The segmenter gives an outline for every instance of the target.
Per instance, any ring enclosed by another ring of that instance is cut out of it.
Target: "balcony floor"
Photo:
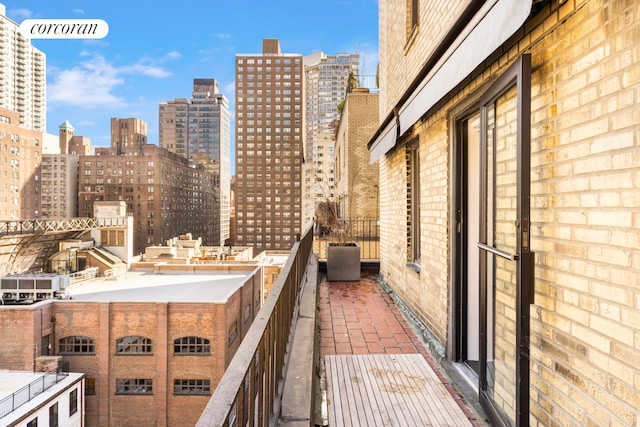
[[[440,426],[485,425],[466,404],[432,358],[401,312],[373,275],[363,275],[359,282],[329,282],[323,279],[319,291],[320,323],[320,354],[325,367],[327,388],[327,417],[329,426],[382,426],[412,426],[421,425]]]

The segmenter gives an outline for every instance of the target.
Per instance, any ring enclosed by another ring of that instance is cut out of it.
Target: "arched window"
[[[210,341],[204,338],[191,336],[184,337],[178,338],[174,340],[174,354],[210,354]]]
[[[70,336],[59,339],[59,346],[58,350],[59,354],[95,354],[95,340],[92,338],[84,336]]]
[[[152,346],[152,340],[148,338],[140,336],[126,336],[116,340],[116,354],[152,354],[153,351]]]

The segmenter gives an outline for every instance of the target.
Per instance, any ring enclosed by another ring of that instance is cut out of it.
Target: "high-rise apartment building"
[[[46,55],[33,46],[29,40],[23,37],[20,33],[18,24],[7,17],[5,5],[0,4],[0,55],[3,59],[0,63],[0,106],[20,113],[20,126],[29,130],[46,131]]]
[[[350,75],[357,78],[359,70],[359,54],[339,53],[335,55],[327,55],[323,52],[316,52],[304,57],[305,93],[305,115],[306,119],[305,134],[305,161],[303,169],[303,228],[307,227],[313,220],[317,203],[321,201],[333,200],[335,196],[334,171],[334,155],[335,135],[337,123],[340,119],[340,113],[338,106],[345,98]]]
[[[40,217],[40,164],[42,156],[42,132],[27,129],[19,125],[20,121],[20,114],[14,111],[0,107],[0,219],[9,220],[28,219]]]
[[[79,216],[93,217],[95,201],[124,201],[127,206],[127,214],[134,217],[134,250],[136,254],[142,252],[146,246],[163,244],[172,237],[190,232],[203,237],[203,242],[207,245],[211,244],[211,227],[210,214],[214,198],[210,174],[201,167],[176,154],[150,144],[117,156],[109,149],[97,149],[97,156],[79,156],[79,165],[78,204]]]
[[[146,144],[146,122],[139,119],[112,119],[112,139],[110,148],[98,148],[95,155],[81,155],[79,159],[78,206],[79,216],[93,217],[95,201],[125,201],[127,214],[134,217],[134,253],[140,253],[146,246],[163,244],[172,237],[190,232],[202,237],[205,245],[214,245],[211,215],[215,199],[212,176],[204,168],[179,155],[152,144]]]
[[[303,59],[300,54],[281,54],[279,39],[263,39],[263,50],[261,54],[236,54],[236,225],[236,244],[243,246],[252,246],[258,251],[270,249],[290,249],[297,234],[301,232],[302,166],[304,143],[304,106]]]
[[[214,190],[217,194],[211,217],[214,236],[213,244],[224,244],[229,240],[230,190],[230,142],[231,136],[229,104],[227,97],[220,93],[218,82],[211,78],[195,78],[193,84],[192,99],[177,98],[159,106],[159,142],[160,146],[202,165],[213,177]]]
[[[41,175],[41,216],[46,219],[63,218],[73,218],[78,216],[77,200],[78,182],[78,155],[93,155],[90,138],[73,134],[75,130],[68,120],[59,126],[59,147],[56,153],[42,154]]]
[[[78,156],[73,154],[43,154],[41,169],[42,184],[41,193],[41,216],[46,219],[74,218],[78,216],[77,211],[77,187]]]

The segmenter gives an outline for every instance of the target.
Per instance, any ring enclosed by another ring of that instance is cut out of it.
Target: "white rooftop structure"
[[[124,278],[117,280],[107,280],[84,282],[72,285],[67,289],[72,300],[90,301],[119,302],[206,302],[223,303],[240,288],[253,273],[256,267],[252,266],[245,270],[222,271],[209,270],[193,273],[156,274],[149,272],[129,271]]]
[[[4,426],[11,425],[24,425],[36,417],[39,421],[38,425],[48,425],[49,416],[48,407],[57,403],[66,406],[59,409],[58,425],[71,426],[80,426],[83,418],[84,410],[81,397],[76,401],[78,411],[72,414],[68,414],[69,400],[68,392],[80,385],[76,397],[83,393],[82,373],[48,374],[43,372],[15,371],[0,370],[0,425]]]

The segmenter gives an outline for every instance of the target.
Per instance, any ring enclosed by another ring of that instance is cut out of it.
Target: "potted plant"
[[[326,251],[327,279],[330,281],[360,281],[360,248],[359,243],[347,240],[349,225],[348,220],[339,219],[337,203],[330,201],[326,201],[318,204],[316,211],[318,229],[318,233],[322,236],[328,236]]]

